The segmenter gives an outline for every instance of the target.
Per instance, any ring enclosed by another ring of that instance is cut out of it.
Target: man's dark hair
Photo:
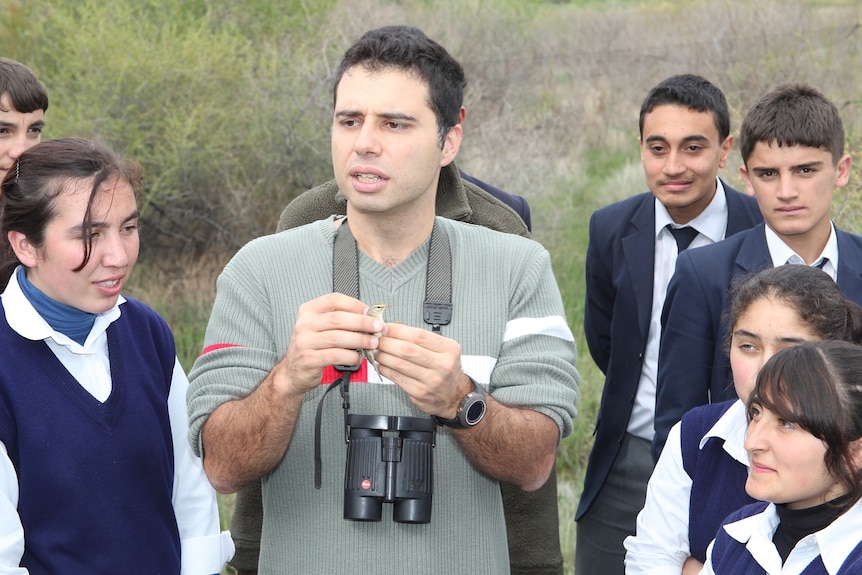
[[[822,149],[830,152],[835,166],[844,154],[845,134],[842,120],[836,107],[828,98],[815,88],[806,84],[783,84],[765,94],[748,112],[742,122],[740,130],[740,149],[743,161],[747,167],[747,162],[756,144],[761,142],[768,145],[787,146],[801,146]]]
[[[344,73],[351,68],[359,66],[370,72],[382,72],[390,70],[404,70],[416,74],[429,87],[430,107],[437,117],[438,137],[441,148],[449,130],[459,122],[466,81],[462,67],[441,45],[430,39],[417,27],[397,25],[383,27],[367,32],[347,50],[337,71],[333,89],[333,103],[337,95],[337,90]]]
[[[21,113],[29,113],[40,110],[47,111],[49,102],[46,88],[30,68],[14,60],[0,57],[0,99],[4,94],[8,96],[14,110]],[[7,112],[11,111],[0,107],[2,111]]]
[[[660,105],[672,105],[681,106],[697,112],[708,112],[712,114],[718,131],[720,142],[724,141],[730,133],[730,118],[728,105],[725,97],[721,90],[701,76],[690,74],[683,74],[670,77],[655,86],[648,94],[642,104],[639,119],[639,135],[643,136],[644,117]]]

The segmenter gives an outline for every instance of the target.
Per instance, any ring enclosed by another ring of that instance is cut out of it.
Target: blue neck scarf
[[[83,345],[93,326],[97,315],[60,303],[44,294],[27,279],[24,265],[18,269],[17,278],[24,295],[37,311],[55,331],[62,333],[79,344]]]

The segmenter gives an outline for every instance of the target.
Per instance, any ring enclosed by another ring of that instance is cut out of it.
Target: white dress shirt
[[[765,232],[767,245],[774,267],[777,267],[789,263],[805,265],[804,260],[789,247],[769,226],[765,226]],[[835,281],[837,281],[837,271],[839,263],[839,257],[837,243],[837,239],[834,224],[832,224],[829,238],[819,258],[811,265],[815,265],[822,257],[829,259],[821,269],[829,275]]]
[[[661,315],[668,285],[674,271],[678,253],[676,240],[666,226],[674,223],[666,208],[659,200],[655,198],[655,256],[652,309],[642,370],[631,415],[627,427],[628,433],[652,441],[654,434],[656,381],[661,330]],[[716,193],[708,206],[695,218],[686,224],[699,232],[690,244],[688,250],[714,243],[723,239],[726,232],[728,214],[725,192],[720,180],[716,179]]]
[[[627,552],[625,557],[626,575],[680,575],[685,560],[690,556],[689,539],[690,497],[693,482],[683,467],[681,440],[681,423],[677,422],[670,430],[667,441],[648,484],[645,504],[637,518],[636,536],[627,536],[624,543]],[[723,439],[723,449],[734,459],[748,466],[749,462],[748,455],[744,448],[745,435],[748,423],[745,404],[737,399],[699,442],[700,449],[713,437]]]
[[[189,383],[177,360],[174,367],[168,401],[169,417],[173,440],[174,463],[173,504],[181,541],[182,575],[209,575],[220,572],[225,562],[233,556],[234,546],[228,531],[220,532],[219,519],[216,496],[204,473],[201,460],[193,453],[187,439],[188,418],[185,398]],[[112,388],[106,331],[109,325],[121,316],[122,295],[111,310],[98,315],[91,331],[83,345],[52,329],[23,294],[14,272],[2,297],[6,322],[21,336],[31,340],[44,340],[66,368],[91,395],[103,402],[109,397]],[[19,491],[17,475],[4,444],[0,441],[0,575],[27,575],[27,570],[19,566],[24,551],[25,539],[17,508]]]
[[[857,501],[850,509],[822,530],[806,536],[796,544],[783,565],[779,553],[771,540],[780,522],[774,504],[770,504],[763,512],[723,526],[724,530],[734,539],[743,544],[757,564],[761,566],[768,575],[798,575],[814,560],[820,556],[828,573],[832,575],[836,574],[848,556],[862,540],[862,501]],[[700,575],[713,575],[714,571],[711,562],[713,542],[707,552],[707,560]]]

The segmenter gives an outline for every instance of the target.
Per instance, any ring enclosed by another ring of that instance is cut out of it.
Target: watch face
[[[486,405],[484,401],[476,401],[469,406],[465,415],[466,422],[471,425],[474,425],[480,421],[484,415]]]

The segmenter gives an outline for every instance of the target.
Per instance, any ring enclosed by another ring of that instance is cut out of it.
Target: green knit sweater
[[[376,573],[508,573],[506,536],[497,482],[474,469],[463,456],[446,428],[436,436],[433,516],[430,525],[397,524],[386,515],[380,523],[361,523],[342,520],[344,445],[340,402],[328,400],[323,419],[323,488],[313,489],[313,409],[324,387],[307,394],[289,449],[281,463],[263,480],[264,520],[260,573],[330,573],[370,571]],[[453,321],[442,333],[462,344],[462,367],[500,402],[531,407],[554,418],[564,436],[570,432],[579,388],[574,343],[566,322],[547,252],[537,243],[514,236],[437,218],[449,233],[453,256]],[[332,223],[328,220],[252,241],[235,256],[218,280],[218,294],[206,336],[206,345],[230,344],[202,356],[191,371],[190,407],[192,443],[199,453],[201,425],[216,406],[249,393],[280,358],[287,346],[299,304],[331,291]],[[396,268],[384,268],[363,255],[360,259],[360,291],[364,301],[387,301],[387,320],[421,326],[427,254],[427,243]],[[351,386],[352,412],[422,416],[399,388],[384,382]]]

